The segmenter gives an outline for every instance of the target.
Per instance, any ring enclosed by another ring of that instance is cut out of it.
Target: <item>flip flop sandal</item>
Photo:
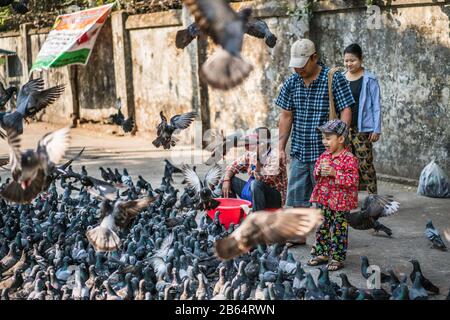
[[[316,266],[324,264],[327,264],[329,260],[328,261],[328,257],[322,256],[323,257],[318,256],[318,257],[311,258],[307,263],[308,266]]]
[[[328,272],[329,271],[336,271],[341,269],[345,266],[344,265],[342,262],[334,260],[327,265]]]

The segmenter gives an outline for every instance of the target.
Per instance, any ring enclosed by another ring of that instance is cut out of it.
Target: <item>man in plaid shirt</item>
[[[288,78],[283,85],[275,104],[282,108],[279,123],[279,150],[280,162],[286,163],[286,155],[285,151],[288,139],[292,130],[291,149],[291,160],[288,182],[286,206],[299,207],[310,207],[309,201],[315,182],[313,173],[316,160],[325,150],[320,133],[315,129],[328,121],[329,113],[328,78],[329,68],[318,61],[318,56],[314,43],[307,39],[302,39],[295,42],[291,49],[291,57],[289,67],[294,68],[295,73]],[[340,116],[341,120],[350,125],[352,113],[350,108],[355,102],[347,81],[341,73],[337,72],[333,75],[332,90],[335,102],[336,111]],[[298,244],[304,244],[306,239],[298,239]]]

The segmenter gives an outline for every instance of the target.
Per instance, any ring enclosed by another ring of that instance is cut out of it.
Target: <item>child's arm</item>
[[[342,169],[340,170],[336,170],[335,181],[336,185],[338,185],[349,188],[350,187],[357,186],[359,181],[358,166],[358,159],[353,156],[347,158]]]

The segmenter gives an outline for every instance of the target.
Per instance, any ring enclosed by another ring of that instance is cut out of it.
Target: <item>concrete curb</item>
[[[406,185],[418,187],[419,181],[415,179],[406,178],[404,177],[394,176],[382,174],[377,174],[377,179],[378,179],[382,181],[391,182]]]

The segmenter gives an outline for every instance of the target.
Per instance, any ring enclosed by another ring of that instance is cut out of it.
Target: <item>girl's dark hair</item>
[[[344,51],[344,55],[347,53],[352,54],[359,58],[361,61],[362,57],[362,48],[356,43],[354,43],[346,47]]]

